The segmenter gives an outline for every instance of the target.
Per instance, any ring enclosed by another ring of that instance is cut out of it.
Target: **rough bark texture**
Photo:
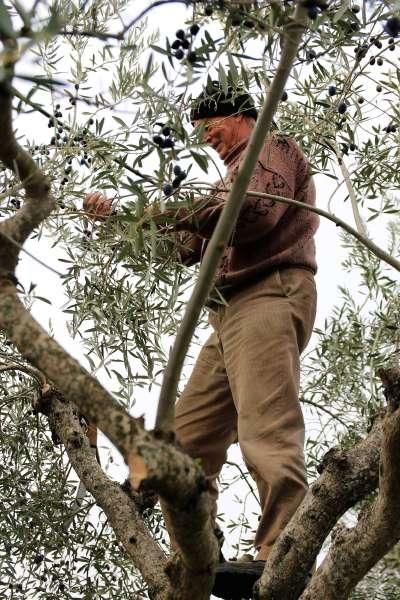
[[[37,323],[19,300],[15,288],[15,271],[21,245],[39,224],[48,216],[55,205],[48,181],[31,157],[16,142],[12,126],[12,90],[13,62],[17,57],[14,40],[2,40],[9,53],[4,55],[4,78],[0,83],[0,124],[4,139],[0,147],[0,160],[18,176],[25,189],[26,195],[23,206],[11,217],[0,222],[0,326],[27,361],[41,371],[62,393],[66,400],[76,405],[81,413],[100,428],[121,452],[127,462],[133,457],[143,464],[143,476],[139,482],[141,487],[153,489],[178,511],[186,512],[185,533],[180,531],[181,523],[173,524],[178,540],[191,535],[191,529],[200,538],[195,560],[184,553],[193,551],[193,545],[182,543],[180,548],[185,563],[190,566],[190,573],[186,574],[186,566],[182,570],[181,582],[177,582],[176,598],[192,597],[204,600],[212,586],[212,570],[217,561],[218,551],[217,544],[206,509],[208,500],[204,476],[199,466],[189,457],[178,450],[171,440],[158,439],[156,434],[145,431],[139,422],[131,417],[96,380],[61,348]]]
[[[140,571],[150,590],[151,596],[160,600],[166,600],[172,598],[172,592],[169,579],[166,574],[167,559],[158,544],[153,540],[137,510],[134,501],[124,492],[119,484],[110,480],[104,473],[91,450],[89,442],[80,425],[78,416],[74,411],[70,402],[66,402],[60,394],[51,388],[45,395],[45,399],[49,401],[49,409],[48,414],[50,425],[64,445],[71,463],[77,474],[104,512],[119,541],[121,542],[136,568]]]
[[[400,373],[398,368],[381,372],[389,407],[388,413],[382,424],[382,443],[379,470],[379,491],[376,501],[362,513],[356,526],[350,529],[342,528],[334,538],[329,553],[302,595],[300,600],[345,600],[355,586],[366,574],[400,539],[400,463],[399,459],[400,439]]]
[[[5,44],[8,54],[4,52],[4,77],[0,84],[0,129],[2,133],[2,142],[0,146],[0,160],[18,176],[26,190],[26,196],[23,206],[11,217],[1,222],[0,227],[0,276],[12,278],[18,261],[19,247],[36,227],[48,216],[55,206],[55,202],[50,192],[50,183],[38,167],[30,155],[16,142],[12,126],[12,97],[10,90],[15,57],[16,43],[9,39]]]
[[[171,519],[176,539],[181,540],[180,547],[184,564],[190,571],[190,585],[199,578],[197,599],[207,598],[206,591],[212,587],[212,567],[216,564],[218,555],[217,541],[213,533],[208,510],[208,494],[204,474],[198,465],[188,456],[179,451],[172,442],[157,438],[157,433],[145,431],[138,420],[133,419],[99,384],[42,329],[18,299],[14,285],[4,278],[0,283],[0,326],[15,344],[23,356],[61,390],[66,399],[76,405],[80,412],[93,422],[119,447],[125,457],[132,455],[140,458],[145,464],[145,476],[139,481],[140,489],[153,489],[163,497],[167,505],[175,506]],[[174,518],[179,513],[185,514],[185,519],[175,523]],[[191,542],[194,538],[198,539],[196,546]],[[188,555],[194,551],[195,555]]]
[[[118,537],[152,589],[152,595],[159,600],[208,600],[212,585],[212,573],[218,557],[218,545],[210,524],[208,497],[204,475],[196,463],[181,452],[165,434],[146,432],[139,421],[132,418],[96,380],[61,348],[36,322],[18,299],[15,287],[15,271],[21,245],[55,206],[48,181],[32,159],[16,142],[12,126],[12,87],[13,65],[18,56],[15,41],[2,39],[5,49],[3,56],[3,77],[0,83],[0,125],[2,133],[0,159],[21,180],[26,192],[24,204],[14,215],[0,223],[0,326],[25,358],[61,390],[62,395],[52,399],[50,419],[53,428],[65,444],[74,468],[107,515]],[[399,372],[383,373],[390,409],[386,419],[377,422],[367,438],[348,451],[334,450],[327,454],[321,478],[312,486],[303,503],[276,543],[257,588],[259,598],[265,600],[295,600],[301,595],[302,600],[325,600],[347,598],[352,588],[400,537],[398,518],[400,507],[400,465],[397,457],[400,440]],[[133,467],[131,481],[138,490],[154,490],[162,497],[181,555],[167,562],[161,550],[149,535],[132,501],[118,485],[109,481],[96,462],[72,409],[72,404],[107,435]],[[381,447],[380,491],[376,501],[354,529],[337,534],[329,554],[303,593],[307,577],[325,538],[343,513],[375,488],[378,480],[378,466]],[[297,51],[297,44],[305,27],[305,7],[298,3],[294,19],[286,29],[285,50],[293,59]],[[277,105],[282,91],[278,80],[285,81],[290,71],[290,63],[280,65],[268,102],[261,113],[267,125],[270,108]],[[171,394],[166,407],[171,414],[175,395]]]
[[[382,428],[383,424],[382,420],[377,420],[368,436],[349,450],[332,449],[326,454],[321,467],[322,473],[320,477],[311,487],[301,505],[275,544],[265,566],[264,572],[257,586],[258,599],[263,600],[296,600],[304,588],[316,558],[326,537],[341,516],[358,501],[375,489],[378,481],[379,457],[383,435]]]

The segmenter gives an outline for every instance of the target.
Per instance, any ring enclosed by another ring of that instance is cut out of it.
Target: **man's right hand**
[[[85,195],[83,203],[83,208],[89,218],[105,221],[112,213],[112,204],[113,200],[108,198],[100,192],[90,192]]]

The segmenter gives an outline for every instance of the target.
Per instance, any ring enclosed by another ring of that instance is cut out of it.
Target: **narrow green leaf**
[[[9,38],[15,38],[15,34],[10,16],[3,1],[4,0],[0,0],[0,33],[5,36]]]
[[[191,154],[194,160],[205,173],[208,173],[208,162],[207,158],[203,155],[201,155],[191,150]]]

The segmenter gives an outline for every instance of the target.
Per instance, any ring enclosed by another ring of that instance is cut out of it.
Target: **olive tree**
[[[221,255],[247,194],[312,210],[298,199],[251,192],[250,179],[262,143],[276,120],[279,136],[293,136],[302,147],[320,185],[328,178],[335,185],[330,199],[319,193],[318,215],[334,223],[348,254],[342,266],[357,277],[358,290],[340,289],[340,302],[316,334],[316,346],[304,357],[301,401],[319,420],[319,430],[307,439],[311,490],[277,541],[254,592],[259,599],[371,598],[371,594],[396,594],[397,549],[387,554],[400,539],[397,458],[400,436],[398,347],[398,208],[395,193],[399,183],[398,112],[400,19],[397,2],[251,1],[225,2],[159,0],[145,7],[130,1],[37,0],[29,8],[16,1],[0,2],[2,61],[0,82],[1,162],[0,281],[1,463],[0,584],[4,598],[210,598],[219,549],[209,518],[207,484],[199,462],[184,454],[174,441],[174,409],[185,359],[191,356],[196,325],[204,324],[203,311]],[[173,228],[178,208],[193,210],[197,198],[208,196],[210,174],[218,168],[190,124],[189,112],[195,93],[213,79],[237,91],[244,85],[255,97],[259,114],[242,166],[227,194],[222,213],[200,268],[186,268],[178,260],[186,239]],[[79,362],[32,317],[32,307],[51,301],[51,289],[42,296],[46,270],[51,270],[68,301],[64,308],[69,334],[84,351]],[[120,454],[128,472],[126,481],[118,484],[99,463],[86,435],[88,423],[94,423]],[[17,266],[34,247],[33,241],[46,244],[47,260],[40,259],[44,280],[24,287],[18,280]],[[82,211],[82,197],[90,189],[101,189],[114,200],[115,211],[105,222],[96,224]],[[152,20],[162,5],[183,4],[187,10],[174,40],[153,32]],[[158,404],[155,428],[145,429],[143,419],[131,416],[136,394],[142,393]],[[170,553],[157,501],[160,497],[179,548]],[[331,210],[333,197],[352,210],[348,220]],[[90,495],[75,497],[76,475]],[[323,547],[323,560],[310,579],[309,572]],[[383,227],[388,227],[385,241],[377,242]]]

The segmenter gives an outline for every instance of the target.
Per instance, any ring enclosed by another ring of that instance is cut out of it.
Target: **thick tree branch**
[[[171,508],[173,522],[177,512],[185,511],[185,536],[180,521],[175,525],[177,539],[183,539],[180,547],[184,565],[182,580],[184,585],[198,584],[198,600],[205,598],[212,585],[212,567],[216,564],[218,553],[217,542],[213,535],[209,514],[206,481],[200,468],[193,460],[176,449],[170,439],[166,441],[148,432],[119,405],[110,394],[55,342],[37,323],[19,300],[15,288],[15,269],[20,249],[17,244],[23,243],[29,235],[50,213],[55,203],[51,196],[49,183],[30,155],[17,144],[12,127],[12,95],[11,86],[14,61],[17,55],[14,42],[8,40],[3,42],[9,51],[5,67],[7,76],[0,84],[0,123],[4,137],[0,150],[0,159],[21,179],[26,191],[26,199],[23,206],[14,216],[0,223],[0,325],[25,359],[42,372],[61,390],[65,398],[76,405],[82,414],[101,429],[118,448],[131,468],[133,483],[137,489],[141,487],[154,489]],[[190,541],[186,542],[186,534],[192,529],[197,534],[200,551]]]
[[[284,44],[276,74],[273,79],[265,102],[251,135],[245,154],[243,163],[239,170],[208,246],[200,268],[199,276],[188,304],[174,343],[164,375],[159,401],[156,423],[157,428],[168,431],[174,428],[174,409],[179,379],[184,360],[202,308],[212,287],[216,271],[226,245],[237,220],[259,152],[270,129],[273,117],[281,97],[307,23],[307,10],[298,3],[295,9],[293,17],[283,28]]]
[[[296,600],[304,588],[311,569],[325,539],[340,517],[357,502],[375,489],[378,481],[380,447],[383,439],[383,420],[378,419],[366,438],[362,440],[349,450],[333,449],[326,454],[321,466],[322,473],[318,480],[312,485],[302,503],[289,523],[276,542],[267,561],[263,574],[258,584],[258,600]]]
[[[328,554],[303,594],[300,600],[345,600],[355,586],[366,574],[400,539],[400,463],[399,459],[400,439],[400,369],[388,369],[380,372],[389,406],[388,413],[382,424],[382,443],[379,470],[379,493],[374,503],[360,514],[358,524],[350,529],[343,528],[334,538]]]
[[[209,502],[206,481],[200,467],[188,456],[180,452],[169,440],[165,441],[156,433],[146,432],[138,421],[134,419],[116,402],[112,396],[51,338],[47,334],[33,318],[18,299],[14,285],[7,278],[0,281],[0,327],[7,332],[8,338],[14,343],[25,359],[45,374],[48,380],[54,383],[90,422],[95,423],[120,450],[131,469],[132,481],[135,489],[154,489],[164,500],[167,508],[170,512],[175,536],[180,542],[180,549],[184,566],[191,575],[182,579],[191,585],[198,581],[198,599],[204,598],[212,583],[212,566],[216,563],[218,554],[217,541],[213,534],[209,514]]]
[[[78,416],[74,411],[70,402],[66,402],[62,396],[54,388],[50,388],[42,397],[48,408],[48,416],[51,428],[64,444],[71,463],[77,474],[104,512],[117,537],[150,588],[150,596],[159,600],[168,600],[171,596],[171,582],[166,574],[167,560],[159,545],[152,538],[137,510],[134,501],[124,492],[119,484],[108,479],[98,463],[90,447],[89,442],[80,425]]]
[[[0,83],[0,128],[2,132],[2,142],[0,146],[0,159],[6,166],[12,170],[21,181],[26,191],[26,198],[22,207],[11,217],[0,223],[0,238],[2,242],[0,246],[0,275],[6,276],[10,273],[14,273],[19,252],[18,244],[22,244],[36,227],[49,215],[55,204],[50,192],[50,186],[49,182],[29,154],[16,142],[12,126],[12,98],[11,85],[13,74],[14,62],[16,58],[16,44],[11,40],[7,40],[4,44],[9,61],[5,63],[5,77]]]
[[[188,457],[180,452],[171,444],[144,430],[139,421],[131,417],[98,382],[51,338],[46,333],[25,308],[18,298],[14,285],[6,279],[0,282],[0,326],[26,359],[39,370],[62,391],[65,397],[76,405],[80,412],[99,427],[117,447],[128,462],[128,458],[137,455],[136,461],[141,467],[141,473],[136,473],[135,486],[154,484],[157,491],[172,501],[180,502],[180,484],[188,488],[181,496],[182,502],[187,502],[195,490],[203,485],[204,478],[199,467]]]

